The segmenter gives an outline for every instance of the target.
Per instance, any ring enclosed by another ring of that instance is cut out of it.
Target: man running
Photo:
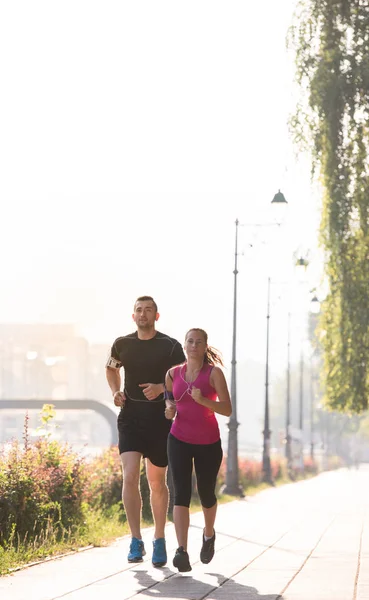
[[[106,364],[106,374],[108,383],[112,392],[115,406],[122,407],[118,417],[119,451],[122,463],[123,475],[122,497],[132,538],[128,558],[128,562],[141,562],[145,551],[140,530],[142,502],[139,488],[141,457],[145,458],[146,473],[150,491],[150,499],[155,528],[153,547],[152,564],[157,567],[165,566],[167,559],[164,531],[168,505],[168,489],[166,483],[167,451],[167,439],[171,424],[165,417],[165,402],[163,397],[165,376],[169,368],[186,361],[181,344],[176,340],[155,330],[155,324],[159,317],[157,305],[151,296],[141,296],[135,301],[133,317],[138,331],[116,339],[112,346],[111,355]],[[122,366],[124,370],[124,386],[122,391],[120,370]]]

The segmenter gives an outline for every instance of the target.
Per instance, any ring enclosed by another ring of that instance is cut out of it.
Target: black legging
[[[215,443],[203,445],[199,444],[191,444],[180,441],[171,434],[168,435],[168,458],[172,474],[174,489],[174,505],[190,507],[192,484],[192,472],[194,464],[197,481],[197,487],[202,506],[206,508],[211,508],[216,502],[215,488],[218,473],[222,460],[223,454],[220,440]]]

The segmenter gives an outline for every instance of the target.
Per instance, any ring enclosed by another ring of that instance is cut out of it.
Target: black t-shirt
[[[152,401],[147,400],[138,384],[147,383],[164,383],[166,373],[171,367],[185,362],[185,356],[181,345],[177,340],[157,331],[154,337],[148,340],[140,340],[136,332],[116,339],[111,350],[111,365],[117,368],[124,367],[124,389],[127,399],[124,412],[139,414],[143,416],[143,413],[155,413],[159,410],[163,413],[163,393]]]

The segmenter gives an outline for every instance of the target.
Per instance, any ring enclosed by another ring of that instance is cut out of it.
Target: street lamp
[[[236,358],[237,320],[237,286],[238,264],[238,228],[240,224],[237,218],[235,224],[235,239],[234,284],[233,321],[232,354],[231,367],[231,388],[232,414],[229,420],[228,425],[229,432],[228,439],[227,464],[226,471],[226,480],[222,492],[229,495],[240,496],[242,497],[244,494],[239,482],[238,455],[238,428],[239,424],[237,420],[237,389],[236,370],[237,362]],[[269,316],[267,322],[267,347],[265,404],[264,429],[263,470],[265,464],[265,469],[266,477],[271,481],[270,454],[269,404],[269,399],[268,395],[269,385],[269,375],[268,371],[269,365]],[[271,204],[280,208],[286,206],[287,202],[284,196],[279,190],[274,196]],[[267,223],[264,225],[280,225],[280,222]],[[264,224],[257,223],[248,225],[261,226]]]
[[[287,357],[286,380],[286,399],[285,422],[285,456],[286,458],[288,475],[291,476],[292,462],[292,446],[291,423],[291,362],[290,358],[291,336],[291,312],[288,312],[287,339]]]
[[[278,191],[274,196],[272,201],[271,202],[272,205],[281,205],[284,209],[287,205],[288,204],[283,193],[279,190]]]
[[[291,380],[290,357],[291,324],[291,313],[288,313],[288,331],[287,354],[287,369],[286,402],[286,429],[285,440],[286,444],[285,449],[285,455],[287,464],[289,474],[292,466],[292,446],[291,423]],[[301,350],[300,369],[300,398],[299,407],[300,411],[299,416],[299,424],[301,435],[300,456],[303,466],[303,382],[303,353]],[[311,313],[319,312],[319,301],[315,295],[311,302]],[[298,259],[298,266],[302,266],[306,267],[307,263],[306,259]],[[313,430],[311,430],[311,437],[313,434]],[[311,411],[313,411],[312,404],[311,406]]]
[[[311,355],[310,360],[310,457],[313,463],[314,461],[314,404],[314,397],[315,393],[314,388],[313,360],[313,355]]]
[[[311,303],[311,313],[314,314],[319,314],[320,310],[320,302],[317,296],[316,295],[312,298]]]
[[[290,475],[292,464],[291,437],[291,407],[290,384],[290,344],[291,322],[291,313],[288,313],[288,332],[287,355],[287,378],[286,401],[286,442],[285,453],[287,464],[288,474]]]
[[[314,446],[314,437],[315,433],[314,428],[315,407],[314,406],[315,402],[314,375],[314,366],[313,361],[314,355],[314,351],[312,351],[310,359],[310,457],[313,463],[315,459]],[[317,296],[315,294],[311,301],[310,306],[310,312],[314,315],[318,315],[320,311],[320,302]]]
[[[234,275],[234,290],[233,313],[233,326],[232,349],[231,372],[231,391],[232,413],[229,419],[228,426],[229,431],[228,438],[228,444],[226,478],[225,486],[222,491],[226,494],[243,497],[244,493],[239,483],[238,454],[238,434],[237,407],[236,356],[237,317],[237,291],[238,259],[238,232],[239,222],[236,218],[235,225],[235,264],[233,273]]]
[[[264,418],[263,443],[262,469],[263,477],[263,481],[270,484],[273,484],[270,455],[270,437],[271,435],[269,413],[269,347],[270,325],[270,291],[271,281],[269,276],[268,281],[267,304],[267,326],[266,349],[266,359],[265,382],[265,395]]]
[[[300,365],[300,375],[299,398],[299,417],[300,443],[300,465],[302,472],[304,469],[304,403],[304,356],[303,345],[304,337],[302,337],[301,342]],[[295,265],[299,270],[303,270],[305,272],[309,264],[308,257],[301,256],[296,260]]]
[[[304,472],[304,361],[303,340],[301,340],[300,365],[299,405],[299,420],[300,442],[300,467],[302,472]]]
[[[270,455],[270,440],[271,436],[270,423],[269,398],[269,351],[270,329],[270,296],[271,280],[269,276],[268,280],[267,303],[267,321],[266,344],[266,358],[265,381],[265,393],[264,416],[263,443],[262,470],[262,477],[264,482],[271,484],[273,484]],[[272,205],[285,209],[288,204],[283,194],[279,191],[275,195],[271,203]]]
[[[274,485],[271,469],[270,450],[270,443],[271,431],[269,428],[270,423],[269,410],[269,355],[270,323],[270,307],[271,285],[273,283],[283,284],[288,282],[273,282],[269,276],[268,280],[267,305],[267,323],[266,346],[266,358],[265,381],[265,395],[264,418],[263,443],[262,472],[262,481],[271,485]]]

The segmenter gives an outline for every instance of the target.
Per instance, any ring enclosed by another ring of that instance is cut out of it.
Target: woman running
[[[166,376],[166,401],[165,416],[173,421],[168,439],[168,458],[172,474],[174,490],[174,509],[173,514],[178,546],[172,563],[181,572],[186,572],[191,570],[187,547],[189,523],[189,509],[191,498],[193,464],[195,468],[198,491],[203,511],[205,524],[200,559],[203,563],[208,564],[214,556],[215,534],[214,526],[217,508],[217,499],[215,493],[216,482],[223,455],[216,413],[229,417],[233,411],[227,384],[222,369],[218,365],[224,366],[218,351],[208,345],[208,335],[203,329],[195,328],[186,332],[184,348],[187,358],[186,362],[169,370]]]

